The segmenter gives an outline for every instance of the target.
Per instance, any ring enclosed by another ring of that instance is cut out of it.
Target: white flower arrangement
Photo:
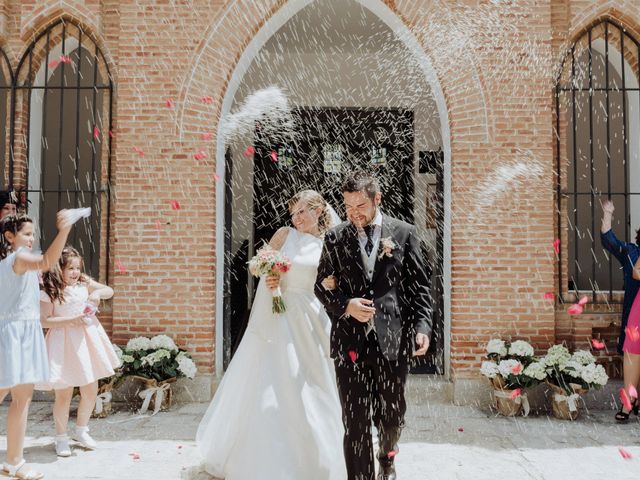
[[[588,365],[596,362],[596,358],[589,351],[583,350],[579,350],[574,352],[570,360],[577,362],[582,365]]]
[[[603,366],[595,363],[596,359],[590,352],[583,350],[579,350],[571,354],[567,348],[562,345],[555,345],[550,347],[546,355],[543,359],[547,373],[547,380],[550,384],[563,390],[568,396],[574,393],[578,390],[588,390],[592,388],[598,389],[605,385],[608,381],[608,377]]]
[[[505,378],[511,375],[518,376],[523,372],[524,368],[521,362],[512,358],[507,360],[503,360],[498,363],[498,370],[500,374]]]
[[[168,335],[157,335],[150,339],[146,337],[136,337],[129,340],[126,346],[121,352],[123,375],[133,375],[155,380],[159,382],[178,377],[194,378],[197,372],[197,367],[187,352],[179,348]]]
[[[506,345],[504,341],[499,339],[493,339],[488,342],[486,347],[487,355],[490,356],[494,354],[498,356],[507,356],[507,349]]]
[[[488,378],[492,379],[496,377],[499,373],[498,366],[495,362],[489,361],[483,361],[480,370],[481,374]]]
[[[545,364],[539,361],[535,361],[528,365],[524,370],[524,374],[539,381],[544,381],[547,375]]]
[[[532,346],[528,342],[521,340],[517,340],[513,342],[508,346],[508,355],[512,356],[521,357],[534,357],[534,350]]]
[[[556,366],[563,369],[567,362],[571,361],[571,355],[568,349],[562,345],[554,345],[548,349],[546,356],[542,359],[547,367],[552,367]]]
[[[545,378],[544,365],[540,365],[527,369],[535,361],[533,348],[527,341],[519,340],[510,343],[500,339],[491,339],[486,346],[487,357],[489,361],[483,361],[480,370],[481,374],[490,379],[495,388],[512,390],[518,388],[523,388],[535,385]]]

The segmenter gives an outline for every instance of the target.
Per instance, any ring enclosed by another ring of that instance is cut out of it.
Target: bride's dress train
[[[257,290],[247,330],[198,429],[196,440],[207,472],[224,480],[344,480],[346,473],[343,457],[343,429],[333,363],[329,355],[330,320],[313,292],[317,267],[322,247],[322,239],[290,229],[282,250],[292,262],[291,270],[282,277],[282,290],[287,312],[279,315],[271,314],[271,294],[261,279]]]

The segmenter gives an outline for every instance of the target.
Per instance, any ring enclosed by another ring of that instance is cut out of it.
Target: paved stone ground
[[[407,415],[407,424],[396,462],[400,480],[452,479],[493,480],[497,478],[601,480],[606,477],[621,480],[640,478],[640,421],[634,417],[628,425],[617,425],[613,420],[613,410],[591,410],[574,423],[549,418],[544,412],[525,418],[496,417],[491,411],[475,406],[457,406],[437,397],[417,400],[413,397]],[[138,416],[126,411],[120,411],[105,419],[91,420],[92,435],[100,442],[99,450],[91,452],[76,448],[71,458],[56,458],[53,447],[53,425],[50,402],[34,402],[31,411],[27,442],[26,457],[45,473],[48,480],[98,479],[103,480],[203,480],[212,478],[202,472],[193,439],[200,419],[207,405],[200,403],[178,405],[155,416]],[[0,434],[5,435],[6,401],[0,408]],[[635,457],[626,461],[619,453],[619,447],[623,447]],[[6,449],[6,437],[0,436],[0,450]],[[132,458],[134,453],[139,455],[139,459]]]

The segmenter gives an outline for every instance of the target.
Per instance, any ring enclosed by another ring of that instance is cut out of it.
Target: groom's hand
[[[429,347],[430,341],[427,335],[421,333],[417,333],[415,342],[418,348],[414,353],[413,351],[413,356],[420,356],[425,355]]]
[[[372,300],[361,298],[354,298],[349,301],[345,313],[350,316],[363,323],[366,323],[372,319],[376,309],[372,306],[373,302]]]

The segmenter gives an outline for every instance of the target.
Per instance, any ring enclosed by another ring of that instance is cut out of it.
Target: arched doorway
[[[229,358],[247,317],[246,305],[251,303],[252,283],[246,276],[246,260],[252,255],[254,246],[287,220],[281,216],[282,204],[289,192],[276,192],[272,185],[281,185],[301,158],[314,159],[315,170],[294,187],[317,187],[331,198],[330,185],[335,185],[333,196],[339,200],[340,178],[332,176],[330,160],[342,159],[346,165],[376,165],[387,188],[388,212],[416,223],[428,251],[434,271],[434,292],[437,298],[439,330],[430,369],[442,373],[448,370],[449,281],[450,275],[449,245],[450,165],[449,131],[444,97],[427,56],[402,21],[382,2],[362,2],[351,0],[337,4],[326,2],[291,1],[273,15],[245,50],[232,77],[223,102],[222,116],[235,112],[248,96],[274,85],[287,97],[300,124],[304,124],[306,141],[292,145],[260,141],[253,130],[225,145],[219,130],[217,155],[219,174],[223,163],[226,181],[218,190],[217,205],[218,221],[217,238],[226,240],[218,243],[216,343],[216,370],[220,375]],[[259,196],[266,192],[274,208],[260,212]],[[262,190],[269,175],[277,176],[278,181]],[[257,148],[254,155],[243,155],[249,145]],[[279,154],[278,163],[270,162],[271,150]],[[275,218],[268,225],[262,221],[266,218]],[[337,141],[325,142],[330,137]]]

